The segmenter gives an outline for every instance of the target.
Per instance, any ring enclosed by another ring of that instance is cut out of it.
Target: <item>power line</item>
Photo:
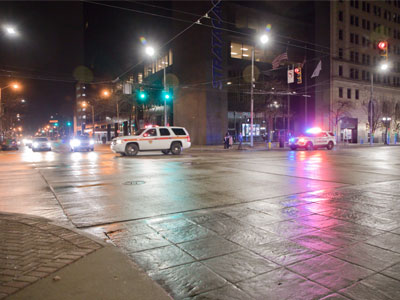
[[[83,1],[90,4],[103,6],[122,10],[148,15],[155,17],[159,17],[173,20],[182,22],[191,23],[189,27],[184,29],[181,33],[178,33],[175,37],[171,39],[166,43],[165,43],[158,49],[161,49],[178,37],[184,32],[190,28],[195,25],[203,26],[209,28],[214,28],[212,25],[204,24],[199,21],[203,18],[205,18],[204,15],[196,21],[191,21],[177,18],[148,12],[140,10],[123,7],[102,3],[91,1]],[[252,37],[252,34],[249,34],[242,32],[221,27],[220,30],[228,32]],[[325,54],[329,54],[329,53],[322,51],[301,46],[292,44],[290,46],[302,49],[304,49]],[[143,60],[141,60],[119,76],[117,78],[121,77],[136,67],[143,63]],[[287,42],[276,41],[278,44],[287,45]],[[212,11],[212,10],[219,2],[213,6],[205,15]],[[301,41],[303,44],[307,42]]]

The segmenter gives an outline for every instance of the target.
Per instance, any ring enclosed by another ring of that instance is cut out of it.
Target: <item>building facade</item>
[[[400,1],[353,1],[331,1],[330,6],[330,12],[331,27],[330,34],[331,52],[330,59],[331,65],[330,96],[331,114],[330,127],[338,131],[341,140],[347,140],[354,143],[368,142],[371,123],[371,99],[373,104],[372,127],[376,128],[374,136],[375,143],[385,141],[386,126],[388,126],[388,134],[391,140],[397,139],[400,105]],[[383,41],[387,43],[388,58],[382,57],[383,51],[378,48],[378,44]],[[387,62],[388,70],[382,70],[381,66]],[[385,118],[390,118],[390,122],[384,122]],[[344,104],[345,108],[338,114]],[[334,118],[339,115],[338,119]]]

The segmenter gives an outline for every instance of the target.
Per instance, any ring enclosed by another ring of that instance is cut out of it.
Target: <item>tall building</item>
[[[330,100],[331,113],[330,126],[333,130],[336,124],[342,140],[346,139],[354,143],[367,142],[371,125],[370,102],[372,98],[373,108],[372,125],[377,128],[374,135],[375,141],[382,142],[385,138],[385,125],[391,126],[389,132],[393,141],[399,119],[400,105],[400,1],[389,0],[383,1],[330,1],[330,42],[331,46],[330,57],[330,95],[325,98]],[[384,51],[377,46],[380,42],[387,42],[387,59],[384,55]],[[335,118],[342,106],[342,111],[339,115],[339,123]],[[381,121],[388,117],[393,119],[389,122]],[[388,64],[388,69],[382,70],[383,64]],[[327,119],[323,121],[327,126]]]

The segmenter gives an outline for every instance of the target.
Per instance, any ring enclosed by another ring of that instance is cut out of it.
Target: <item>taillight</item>
[[[192,141],[190,140],[190,136],[187,136],[187,142],[188,142]]]

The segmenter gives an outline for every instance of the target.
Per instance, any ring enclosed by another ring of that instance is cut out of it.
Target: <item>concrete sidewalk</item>
[[[0,213],[0,299],[28,299],[32,300],[61,299],[171,299],[162,288],[154,282],[126,256],[113,246],[105,243],[80,232],[55,225],[47,219],[18,214],[8,214]]]

